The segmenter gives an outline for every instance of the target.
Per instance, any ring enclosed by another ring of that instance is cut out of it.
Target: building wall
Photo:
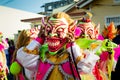
[[[93,13],[93,18],[92,18],[95,23],[100,23],[101,27],[100,28],[100,32],[103,30],[105,23],[106,25],[105,21],[105,17],[108,16],[114,16],[119,15],[120,17],[120,9],[119,11],[120,7],[120,4],[115,4],[113,0],[95,0],[97,1],[92,4],[93,5],[91,9],[92,15]]]
[[[94,0],[93,2],[87,5],[81,9],[78,9],[80,8],[76,6],[71,9],[68,11],[66,12],[69,13],[76,13],[84,11],[88,11],[92,13],[93,17],[92,16],[92,21],[96,24],[100,23],[100,33],[101,33],[103,29],[105,24],[106,24],[105,21],[105,17],[108,16],[120,16],[120,9],[119,11],[120,7],[120,3],[114,3],[114,0]],[[79,19],[81,17],[77,16],[76,19]]]
[[[31,23],[21,22],[22,19],[25,19],[37,17],[42,17],[43,15],[32,13],[24,11],[11,8],[2,6],[0,6],[0,32],[2,32],[5,39],[6,37],[10,38],[14,38],[14,34],[17,34],[18,32],[18,30],[29,29],[31,28]]]

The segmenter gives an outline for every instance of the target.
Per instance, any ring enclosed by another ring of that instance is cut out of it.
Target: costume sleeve
[[[79,69],[79,71],[86,73],[92,73],[92,69],[93,70],[96,63],[99,59],[99,55],[98,57],[97,55],[92,53],[89,51],[84,51],[85,56],[82,60],[78,62],[77,66]]]
[[[77,64],[77,66],[80,72],[89,73],[91,73],[93,68],[94,68],[94,67],[96,63],[99,58],[100,57],[94,54],[90,51],[89,50],[85,50],[81,52],[80,48],[77,44],[73,43],[72,45],[69,46],[69,44],[67,44],[68,48],[67,46],[67,51],[71,54],[69,55],[73,54],[71,52],[71,46],[72,46],[73,53],[75,60]]]
[[[39,58],[39,47],[41,46],[40,42],[39,42],[35,40],[31,41],[29,45],[25,47],[20,48],[17,52],[17,56],[16,57],[18,62],[24,67],[30,70],[34,70],[38,67],[37,66]]]
[[[70,56],[72,56],[72,52],[71,51],[73,51],[74,54],[74,57],[75,57],[76,61],[79,61],[77,60],[79,56],[79,57],[82,56],[82,55],[80,48],[76,43],[69,43],[66,45],[67,50],[70,53]],[[72,47],[72,48],[71,48]],[[72,50],[71,50],[72,49]]]

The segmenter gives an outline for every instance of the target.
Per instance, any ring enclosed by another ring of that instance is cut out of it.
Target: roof
[[[34,22],[39,21],[43,18],[42,17],[38,17],[36,18],[24,19],[20,20],[23,22]]]
[[[60,12],[61,11],[66,12],[73,8],[73,7],[77,7],[81,8],[85,6],[95,0],[80,0],[77,2],[75,2],[69,5],[55,9],[54,8],[53,13],[56,12]]]
[[[42,17],[38,17],[36,18],[24,19],[20,20],[23,22],[34,22],[41,21]],[[76,16],[85,15],[87,13],[85,12],[80,12],[78,13],[69,13],[70,16],[73,17],[71,16]],[[43,17],[46,19],[48,17]]]
[[[57,8],[53,10],[53,14],[59,12],[66,12],[73,8],[74,7],[79,6],[77,7],[81,8],[92,2],[94,0],[80,0],[77,2],[75,2],[65,6],[58,8]],[[37,17],[39,18],[33,18],[20,20],[23,22],[32,22],[39,21],[43,18],[41,17]],[[87,13],[83,12],[79,12],[77,13],[69,13],[71,14],[67,13],[71,16],[76,16],[85,15]]]

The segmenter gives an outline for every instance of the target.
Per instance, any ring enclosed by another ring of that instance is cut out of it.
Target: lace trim
[[[43,80],[47,80],[47,78],[51,71],[53,70],[54,66],[55,65],[51,65],[51,66],[48,70],[43,79]]]
[[[62,72],[64,76],[65,74],[65,78],[73,78],[73,76],[66,73],[64,71],[61,66],[60,64],[59,67],[58,65],[60,72],[61,70],[61,74]]]

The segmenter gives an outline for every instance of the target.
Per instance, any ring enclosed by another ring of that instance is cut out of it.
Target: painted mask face
[[[83,37],[91,38],[91,39],[95,37],[94,32],[94,27],[91,23],[90,21],[89,23],[87,23],[79,24],[78,27],[80,27],[82,32],[81,35]]]
[[[45,31],[47,35],[47,39],[48,47],[49,51],[54,52],[55,52],[61,49],[66,42],[66,38],[68,31],[68,24],[66,20],[64,19],[66,18],[62,18],[60,19],[56,19],[52,20],[52,19],[49,20],[47,25],[45,29]]]

